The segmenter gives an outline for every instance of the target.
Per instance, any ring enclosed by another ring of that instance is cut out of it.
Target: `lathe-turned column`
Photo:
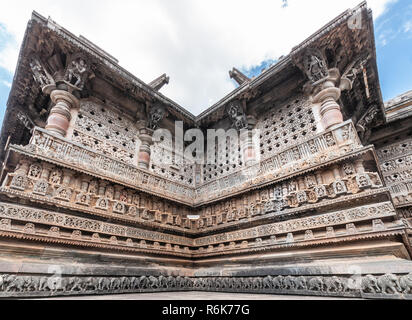
[[[340,75],[338,69],[329,69],[329,76],[317,89],[317,93],[314,98],[314,103],[320,103],[320,110],[321,120],[324,130],[326,130],[335,125],[343,122],[343,117],[340,105],[336,102],[339,100],[341,93],[341,89],[335,86],[339,79]]]
[[[63,90],[53,90],[50,95],[52,102],[56,104],[51,110],[49,116],[47,120],[46,130],[50,131],[63,137],[65,137],[67,133],[71,119],[71,114],[70,110],[78,107],[79,103],[78,99],[75,96],[68,92]]]
[[[152,134],[153,136],[153,130],[147,128],[144,128],[140,129],[139,139],[141,140],[141,144],[139,149],[138,158],[138,166],[143,169],[148,170],[150,165],[151,150],[151,146],[153,143]]]
[[[248,166],[253,164],[256,163],[257,159],[257,151],[255,147],[254,140],[254,134],[253,129],[254,129],[257,122],[256,119],[252,116],[247,116],[247,120],[248,124],[247,130],[245,129],[240,131],[240,145],[245,165]]]

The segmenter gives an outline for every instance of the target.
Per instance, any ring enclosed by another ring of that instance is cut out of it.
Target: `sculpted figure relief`
[[[154,130],[158,129],[158,126],[165,116],[166,112],[164,108],[160,106],[156,106],[151,108],[149,113],[148,120],[148,128]]]
[[[35,59],[30,62],[30,67],[33,73],[33,78],[42,86],[40,87],[44,87],[48,85],[52,85],[54,84],[54,80],[53,79],[50,75],[43,67],[40,62],[36,59]]]
[[[324,58],[322,54],[319,50],[314,49],[310,48],[307,52],[304,58],[304,67],[307,75],[310,80],[315,83],[329,76],[327,65]]]
[[[246,116],[241,105],[239,101],[234,101],[229,104],[227,112],[230,118],[235,129],[238,130],[247,129],[247,125],[248,127]]]
[[[89,67],[85,59],[81,58],[76,58],[70,62],[66,70],[65,76],[65,80],[75,87],[76,87],[82,90],[85,84],[85,82],[87,78]]]

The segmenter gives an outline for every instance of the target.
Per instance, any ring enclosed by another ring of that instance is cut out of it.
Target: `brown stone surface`
[[[383,106],[378,82],[371,14],[364,3],[353,10],[346,11],[297,47],[286,57],[257,77],[250,80],[234,68],[230,74],[241,86],[196,117],[158,91],[170,80],[165,74],[147,85],[120,67],[117,60],[82,37],[75,36],[51,20],[34,13],[27,28],[0,138],[2,168],[0,194],[0,297],[31,297],[84,296],[113,294],[125,298],[167,296],[167,291],[177,291],[176,297],[186,298],[190,294],[205,298],[244,292],[243,298],[254,299],[256,293],[277,295],[328,297],[410,299],[412,294],[411,229],[411,130],[409,93]],[[226,146],[218,139],[217,149],[209,150],[207,143],[203,151],[214,152],[216,163],[198,163],[183,154],[187,145],[167,145],[192,128],[205,137],[211,128],[234,132],[240,137],[238,144],[230,140]],[[356,29],[348,23],[357,14],[361,14],[366,28]],[[168,130],[171,136],[158,140],[156,129]]]

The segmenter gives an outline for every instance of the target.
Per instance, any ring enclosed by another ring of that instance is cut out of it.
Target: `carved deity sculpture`
[[[227,111],[230,118],[235,129],[238,130],[247,129],[248,125],[246,116],[239,101],[235,101],[230,103],[228,107],[228,111]]]
[[[51,84],[55,84],[53,79],[42,66],[40,62],[38,60],[34,59],[30,64],[33,74],[33,78],[43,87]]]
[[[160,122],[161,121],[162,121],[165,115],[165,111],[163,107],[159,106],[154,106],[156,107],[151,108],[148,119],[148,128],[152,130],[156,130],[157,129]]]
[[[315,83],[323,79],[328,77],[329,73],[328,70],[327,65],[320,51],[315,49],[309,49],[306,54],[304,58],[304,67],[307,75],[311,82]]]
[[[87,74],[88,68],[88,66],[85,60],[81,58],[79,58],[72,61],[71,62],[67,68],[65,76],[65,80],[74,86],[80,89],[83,89],[85,82]]]

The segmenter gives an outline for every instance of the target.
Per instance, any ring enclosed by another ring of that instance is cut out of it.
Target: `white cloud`
[[[18,56],[18,45],[13,42],[15,41],[11,41],[11,42],[6,43],[5,47],[1,50],[0,51],[0,67],[6,70],[12,74],[15,70]]]
[[[263,60],[288,54],[292,47],[296,45],[346,9],[355,7],[361,0],[328,1],[324,0],[289,0],[287,8],[282,8],[282,1],[263,0],[252,2],[244,0],[179,0],[125,1],[101,0],[71,0],[70,5],[54,0],[17,0],[3,4],[0,13],[0,21],[15,38],[15,43],[9,43],[0,53],[0,65],[13,73],[17,58],[18,47],[22,40],[27,22],[33,9],[44,15],[52,17],[55,21],[75,34],[82,34],[120,60],[120,64],[147,83],[166,71],[171,78],[171,83],[161,91],[196,115],[234,88],[233,81],[229,80],[228,71],[234,66],[246,69],[260,64]],[[385,6],[394,0],[369,0],[369,5],[374,11],[375,18],[384,12]]]
[[[5,86],[9,88],[11,88],[12,84],[10,82],[3,80],[1,80],[1,83]]]
[[[407,21],[404,25],[403,28],[405,33],[411,32],[412,30],[412,19],[411,21]]]

